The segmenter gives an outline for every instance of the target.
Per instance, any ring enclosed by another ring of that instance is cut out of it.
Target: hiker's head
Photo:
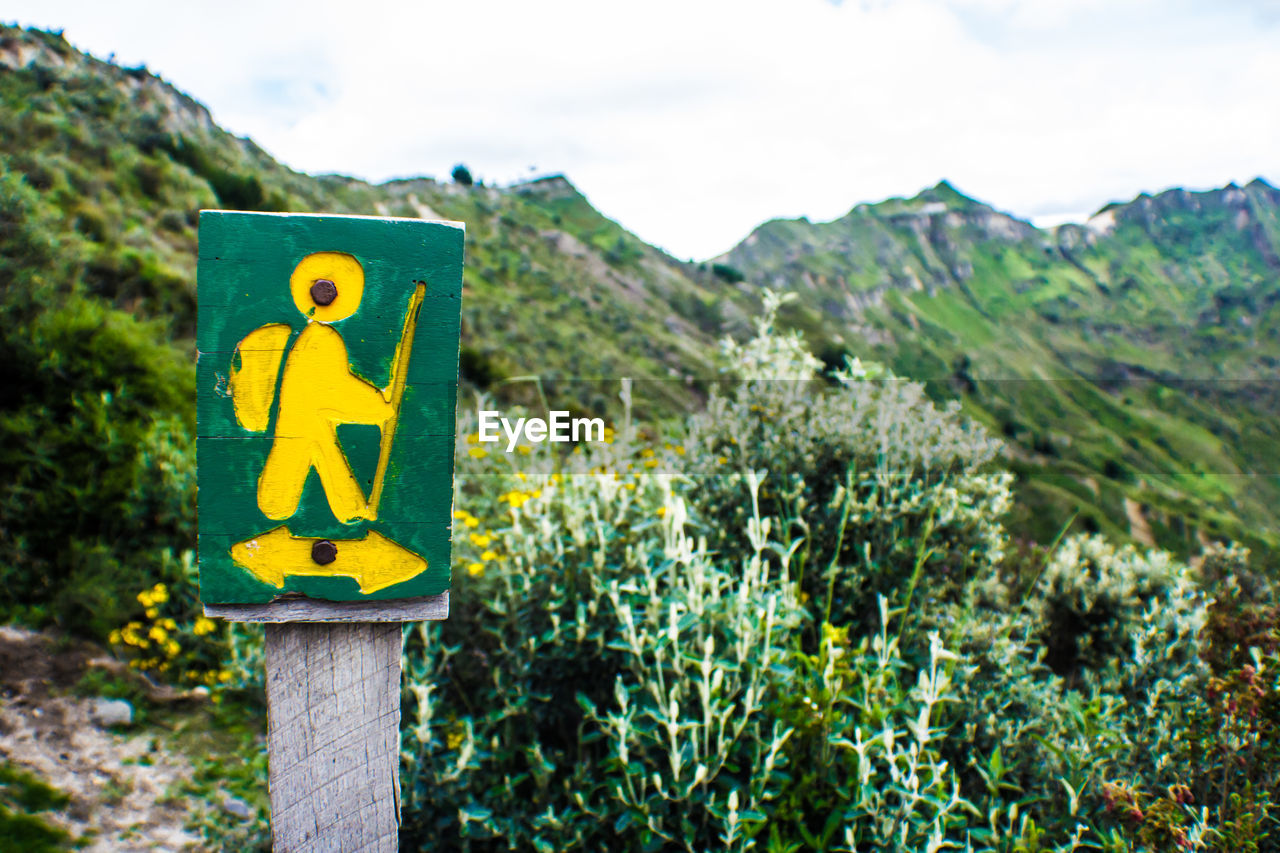
[[[296,306],[307,318],[324,323],[332,323],[351,316],[359,307],[364,287],[364,275],[360,263],[351,255],[338,252],[318,252],[307,256],[295,267],[290,280],[291,293]]]

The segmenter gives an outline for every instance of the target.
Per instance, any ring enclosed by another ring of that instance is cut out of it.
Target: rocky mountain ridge
[[[767,222],[717,261],[739,271],[749,284],[790,289],[802,296],[789,318],[833,365],[849,354],[882,360],[903,375],[928,382],[938,396],[959,395],[972,415],[1004,435],[1031,514],[1053,519],[1078,506],[1089,525],[1188,550],[1206,536],[1264,532],[1268,542],[1278,528],[1269,507],[1279,485],[1263,446],[1277,435],[1272,419],[1280,407],[1272,388],[1280,354],[1275,307],[1280,297],[1280,191],[1260,179],[1201,192],[1176,189],[1106,206],[1085,223],[1041,229],[964,196],[944,181],[913,198],[861,205],[828,224],[786,219]]]

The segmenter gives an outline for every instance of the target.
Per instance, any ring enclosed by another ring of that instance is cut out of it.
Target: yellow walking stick
[[[417,282],[416,288],[411,297],[402,334],[395,353],[390,382],[392,413],[382,428],[380,444],[380,453],[368,504],[369,520],[376,519],[378,506],[384,486],[391,448],[394,438],[401,404],[407,382],[407,374],[419,312],[425,295],[425,282]]]

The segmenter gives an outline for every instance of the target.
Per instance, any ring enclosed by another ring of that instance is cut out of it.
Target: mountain
[[[1206,192],[1175,190],[1107,206],[1085,223],[1042,230],[963,195],[945,181],[913,198],[858,205],[836,221],[777,220],[764,224],[716,262],[735,269],[751,284],[792,290],[800,296],[788,318],[832,364],[849,353],[882,361],[902,376],[927,381],[936,397],[959,397],[970,414],[1007,438],[1009,463],[1021,477],[1016,526],[1045,542],[1077,506],[1084,526],[1187,552],[1205,537],[1234,537],[1270,548],[1280,531],[1274,510],[1280,495],[1280,470],[1274,462],[1280,404],[1274,382],[1280,359],[1280,191],[1259,180]]]
[[[514,376],[538,374],[552,399],[597,410],[616,397],[616,379],[624,375],[655,378],[637,391],[657,409],[671,411],[698,399],[690,383],[715,371],[708,359],[722,320],[745,319],[744,299],[726,299],[712,281],[646,244],[597,212],[564,177],[554,176],[503,189],[418,178],[376,185],[340,175],[308,176],[279,165],[254,144],[220,130],[204,107],[142,68],[122,68],[78,53],[57,34],[0,27],[0,155],[6,175],[17,176],[39,193],[39,213],[59,236],[61,260],[90,294],[140,316],[163,318],[183,346],[190,346],[195,314],[194,283],[197,211],[202,208],[309,211],[452,219],[467,223],[462,365],[464,376],[483,389]],[[574,382],[578,377],[614,381],[613,385]]]
[[[695,408],[716,376],[717,339],[748,332],[764,286],[797,293],[782,317],[833,367],[849,354],[882,361],[903,377],[924,380],[937,399],[959,398],[970,415],[1008,439],[1007,462],[1020,478],[1014,530],[1047,543],[1078,509],[1076,525],[1189,553],[1210,536],[1237,538],[1269,552],[1280,539],[1275,513],[1280,485],[1272,460],[1280,408],[1271,382],[1280,354],[1275,321],[1280,265],[1280,194],[1262,181],[1200,194],[1177,190],[1106,207],[1086,224],[1043,230],[967,197],[945,182],[913,197],[860,205],[833,223],[776,220],[761,226],[732,251],[708,264],[682,264],[603,217],[563,175],[502,188],[418,178],[375,185],[346,176],[300,174],[216,126],[205,108],[143,68],[124,68],[78,53],[58,34],[0,26],[0,325],[9,383],[0,393],[1,473],[12,485],[0,511],[0,530],[28,537],[7,559],[28,560],[46,543],[125,538],[138,507],[136,475],[118,477],[120,523],[100,529],[75,514],[82,491],[50,498],[50,481],[113,483],[101,442],[122,441],[112,425],[161,414],[193,426],[196,225],[200,208],[313,211],[454,219],[467,223],[461,368],[465,393],[484,390],[509,400],[604,413],[617,405],[617,377],[636,376],[639,414],[657,418]],[[93,426],[93,441],[38,426],[77,419]],[[145,503],[146,519],[181,515],[173,496],[163,510]],[[55,515],[71,525],[27,534]],[[68,368],[82,355],[94,369]]]
[[[276,162],[251,142],[221,131],[204,107],[143,68],[124,68],[81,54],[55,33],[0,26],[0,360],[5,372],[0,395],[0,614],[42,624],[50,618],[103,637],[130,611],[139,578],[179,576],[182,551],[194,545],[196,233],[199,209],[281,210],[440,218],[463,221],[467,227],[461,354],[462,408],[471,408],[473,392],[490,392],[508,402],[616,414],[620,376],[636,377],[635,410],[644,419],[685,411],[702,400],[721,329],[745,328],[753,312],[748,294],[725,291],[713,275],[676,262],[601,215],[561,176],[503,189],[415,179],[375,185],[340,175],[301,175]]]

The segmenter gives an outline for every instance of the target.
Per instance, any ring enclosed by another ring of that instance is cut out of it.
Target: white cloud
[[[458,160],[488,180],[509,181],[539,171],[564,171],[608,216],[681,257],[705,257],[727,249],[761,221],[778,215],[833,219],[860,201],[911,193],[946,176],[970,194],[1022,216],[1059,217],[1172,185],[1207,186],[1279,174],[1280,112],[1272,107],[1280,70],[1275,24],[1243,4],[1144,0],[973,0],[858,3],[652,0],[643,4],[493,0],[446,3],[233,2],[206,9],[171,3],[102,4],[43,0],[9,5],[22,21],[63,29],[72,43],[129,64],[144,62],[211,107],[216,118],[297,169],[351,173],[374,179],[425,173],[443,177]]]

